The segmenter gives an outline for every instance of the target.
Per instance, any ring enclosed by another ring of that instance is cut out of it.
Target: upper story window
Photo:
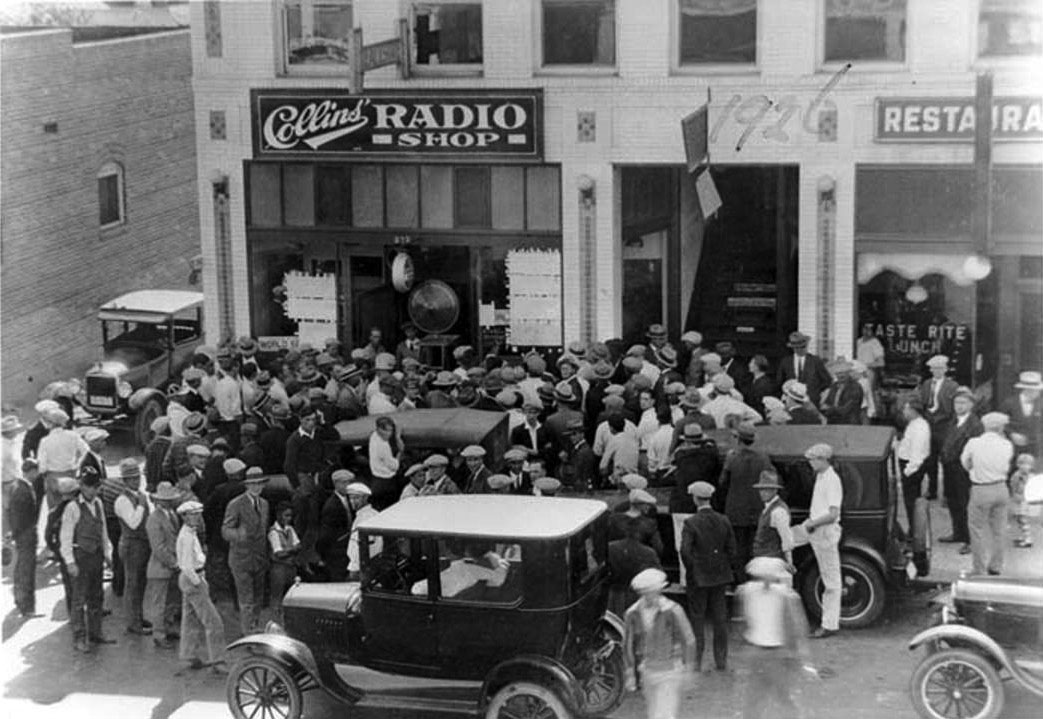
[[[757,0],[678,0],[679,12],[679,65],[712,64],[754,64],[756,60],[757,30]]]
[[[978,20],[978,51],[980,57],[1018,57],[1043,55],[1043,7],[1038,0],[982,0]]]
[[[824,61],[829,62],[839,62],[855,60],[887,62],[905,62],[906,12],[907,0],[825,0],[825,44]]]
[[[452,2],[415,2],[412,7],[414,67],[422,73],[427,69],[442,67],[446,69],[478,69],[483,61],[482,6],[478,0],[456,0]]]
[[[122,166],[117,163],[106,163],[97,174],[98,197],[99,207],[99,223],[102,228],[110,227],[122,224],[125,220],[124,183],[124,175]]]
[[[284,51],[287,72],[323,72],[323,67],[341,74],[350,61],[349,43],[353,25],[353,10],[351,0],[284,0]]]
[[[615,0],[542,0],[542,40],[543,62],[544,66],[574,65],[583,66],[615,66]]]

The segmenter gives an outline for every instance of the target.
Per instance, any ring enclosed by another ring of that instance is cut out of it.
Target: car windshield
[[[428,558],[424,550],[424,544],[419,538],[395,535],[370,535],[370,541],[361,543],[360,548],[363,552],[362,563],[362,586],[364,590],[373,592],[397,594],[409,596],[413,587],[419,582],[427,579]],[[370,556],[367,548],[371,548],[375,551]]]

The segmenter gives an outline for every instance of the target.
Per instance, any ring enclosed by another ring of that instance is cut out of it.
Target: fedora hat
[[[668,334],[663,324],[655,323],[650,325],[646,334],[649,338],[659,338],[664,337]]]
[[[769,470],[761,471],[758,481],[752,485],[752,488],[757,489],[773,489],[780,490],[784,488],[780,481],[777,473]]]
[[[614,372],[614,368],[604,359],[600,359],[592,365],[591,370],[594,377],[598,379],[607,379],[611,378]]]
[[[556,400],[567,404],[576,402],[577,398],[570,383],[562,381],[555,388],[555,396]]]
[[[659,365],[664,368],[672,369],[676,367],[678,359],[677,351],[668,345],[662,347],[656,351],[656,359]]]
[[[255,354],[258,348],[256,340],[248,336],[242,336],[238,342],[238,348],[240,353],[245,356],[251,356]]]
[[[1019,374],[1018,382],[1014,384],[1015,389],[1043,390],[1043,374],[1035,371],[1024,371]]]
[[[791,348],[800,348],[807,347],[810,341],[810,337],[798,331],[790,333],[787,343],[787,346]]]
[[[451,372],[443,370],[438,372],[435,378],[431,383],[433,387],[454,387],[458,382],[458,377]]]
[[[786,396],[795,401],[802,403],[806,403],[808,400],[807,388],[804,383],[796,382],[792,382],[785,387],[784,392]]]
[[[155,500],[162,501],[172,501],[181,498],[181,492],[174,487],[170,482],[162,481],[157,486],[155,491],[149,495]]]

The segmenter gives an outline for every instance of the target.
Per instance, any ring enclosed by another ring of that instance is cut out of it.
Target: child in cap
[[[1017,456],[1016,463],[1016,469],[1010,479],[1011,505],[1017,528],[1017,535],[1013,541],[1015,547],[1024,548],[1033,547],[1031,523],[1031,518],[1039,514],[1039,506],[1031,505],[1026,501],[1025,489],[1029,476],[1034,473],[1036,461],[1032,454],[1022,453]]]

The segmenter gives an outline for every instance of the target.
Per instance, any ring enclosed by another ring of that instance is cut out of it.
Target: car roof
[[[521,539],[550,539],[569,536],[607,511],[607,505],[600,500],[506,495],[458,495],[416,497],[400,501],[376,515],[360,522],[359,527],[365,530],[384,533],[426,534]]]
[[[400,431],[404,442],[412,446],[447,448],[478,444],[501,423],[508,421],[506,413],[462,408],[418,409],[393,414],[391,417]],[[365,444],[374,430],[377,416],[372,415],[353,420],[343,420],[334,425],[343,443],[355,445]]]
[[[202,304],[204,299],[204,293],[178,290],[157,290],[153,289],[130,292],[115,298],[102,305],[99,310],[99,319],[129,320],[140,319],[144,321],[162,321],[166,316],[176,314]]]
[[[813,445],[821,443],[830,445],[834,451],[834,458],[850,460],[867,459],[882,459],[888,456],[895,435],[893,428],[881,426],[851,425],[829,425],[825,426],[803,425],[783,425],[779,426],[757,426],[753,448],[772,457],[787,458],[803,458],[805,451]],[[734,447],[736,443],[730,431],[716,430],[708,433],[721,447]]]

